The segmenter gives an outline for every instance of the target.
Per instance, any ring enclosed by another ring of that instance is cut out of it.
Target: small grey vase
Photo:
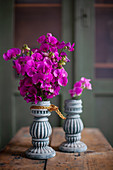
[[[52,148],[48,146],[49,142],[49,136],[51,135],[52,131],[52,129],[47,117],[51,115],[51,113],[46,109],[31,109],[32,113],[31,113],[34,117],[34,119],[32,124],[30,128],[30,133],[32,137],[32,141],[33,147],[32,147],[26,151],[26,157],[33,159],[46,159],[54,157],[56,154],[56,153]],[[39,104],[32,104],[32,106],[50,106],[50,101],[41,101],[37,103]]]
[[[81,100],[67,99],[69,100],[65,100],[65,106],[64,110],[67,115],[64,124],[63,128],[65,132],[65,136],[66,142],[64,142],[60,145],[59,150],[63,151],[64,152],[68,152],[70,153],[77,152],[77,153],[86,151],[87,149],[86,143],[85,145],[84,143],[80,141],[81,137],[81,132],[83,129],[83,124],[81,118],[80,120],[80,115],[82,112],[82,102]]]

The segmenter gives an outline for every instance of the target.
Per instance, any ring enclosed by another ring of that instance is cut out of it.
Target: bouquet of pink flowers
[[[38,101],[46,100],[50,98],[52,98],[59,94],[60,88],[60,86],[66,86],[68,81],[67,77],[68,75],[63,66],[64,65],[68,62],[70,61],[67,56],[66,52],[63,50],[73,51],[74,49],[74,42],[71,46],[70,42],[68,43],[63,42],[65,41],[59,42],[51,33],[47,33],[47,36],[43,35],[36,40],[41,44],[39,48],[32,49],[32,50],[26,45],[23,46],[22,50],[21,50],[17,48],[13,48],[9,50],[5,53],[3,54],[3,58],[7,61],[13,59],[13,67],[17,72],[17,73],[23,77],[20,81],[18,89],[19,89],[20,93],[24,98],[27,102],[35,102],[36,105]]]
[[[84,77],[82,77],[79,82],[78,80],[74,85],[74,88],[69,90],[69,92],[72,98],[77,99],[79,99],[82,94],[82,93],[84,89],[92,90],[92,86],[90,82],[91,80],[92,79],[87,79]]]

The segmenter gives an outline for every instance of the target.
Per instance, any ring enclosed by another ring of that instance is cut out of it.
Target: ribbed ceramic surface
[[[31,151],[31,153],[35,153],[33,152],[40,154],[45,154],[53,152],[53,149],[50,147],[44,147],[46,148],[42,147],[40,148],[35,148],[34,150],[34,147]]]
[[[65,137],[68,142],[75,142],[80,140],[81,138],[81,133],[77,133],[79,134],[73,135],[66,134],[66,136]]]
[[[79,114],[82,113],[82,101],[80,100],[65,100],[65,111],[67,115],[66,118],[66,120],[65,120],[63,128],[65,132],[65,137],[68,142],[75,142],[80,140],[81,138],[81,132],[83,129],[83,124]]]
[[[75,134],[80,133],[83,129],[83,124],[80,118],[76,119],[76,118],[71,119],[73,118],[70,118],[66,119],[66,120],[64,124],[64,129],[65,133],[70,134]]]
[[[34,138],[40,139],[45,138],[46,138],[51,135],[52,130],[49,122],[48,121],[42,122],[43,121],[40,122],[34,121],[31,126],[30,131],[31,136]]]
[[[37,139],[32,139],[32,143],[34,147],[44,147],[48,145],[49,143],[49,138],[45,138],[47,139],[43,139],[35,140]]]
[[[66,119],[64,123],[64,126],[63,127],[65,132],[65,136],[66,142],[64,142],[60,145],[59,149],[64,152],[71,152],[69,153],[78,152],[82,152],[86,151],[87,147],[84,143],[80,141],[81,137],[81,132],[83,129],[83,124],[81,119],[80,118],[80,113],[82,113],[82,101],[80,100],[65,100],[65,112],[67,115],[66,114]]]
[[[80,100],[65,100],[65,105],[64,109],[65,113],[75,113],[73,114],[78,113],[76,114],[82,113],[82,101]]]
[[[50,147],[46,145],[49,145],[49,136],[51,135],[52,131],[52,129],[47,117],[50,116],[51,113],[46,109],[31,109],[32,114],[34,117],[33,123],[32,124],[30,128],[30,133],[32,137],[32,141],[33,147],[27,150],[26,155],[28,158],[37,159],[47,159],[55,156],[55,151]],[[38,102],[38,104],[32,104],[32,106],[50,106],[50,101],[40,101],[42,102]]]
[[[50,113],[47,109],[32,109],[31,112],[32,115],[36,117],[43,117],[47,116],[47,117],[51,115],[51,111]],[[50,104],[50,101],[41,101],[36,104],[33,103],[32,106],[48,106],[46,107],[50,106],[51,102]]]
[[[50,101],[39,101],[37,104],[33,103],[32,102],[32,106],[50,106],[51,102],[50,104]]]

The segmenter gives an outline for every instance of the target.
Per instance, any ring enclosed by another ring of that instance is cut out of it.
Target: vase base
[[[57,154],[56,153],[51,147],[47,146],[45,147],[39,148],[35,148],[33,147],[27,150],[26,153],[26,157],[32,159],[38,160],[39,159],[48,159],[53,157]]]
[[[72,153],[76,153],[85,152],[87,149],[86,143],[85,145],[83,142],[79,141],[71,143],[65,142],[64,142],[60,145],[59,150],[65,152]]]

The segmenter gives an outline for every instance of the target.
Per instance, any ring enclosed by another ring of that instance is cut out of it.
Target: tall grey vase
[[[50,147],[48,146],[49,142],[49,136],[51,135],[52,131],[52,129],[47,117],[51,115],[51,113],[46,109],[31,109],[32,113],[31,113],[34,117],[33,123],[32,124],[30,128],[30,133],[32,137],[32,141],[33,147],[32,147],[26,151],[26,155],[28,158],[35,159],[46,159],[54,157],[56,154],[54,150]],[[33,104],[31,105],[34,106],[50,106],[50,101],[39,101],[37,105]]]
[[[87,150],[87,147],[85,143],[84,145],[84,143],[80,141],[81,137],[81,132],[83,129],[83,124],[81,118],[80,120],[80,115],[82,112],[82,101],[80,100],[75,100],[69,99],[71,100],[65,100],[65,106],[64,110],[66,114],[67,114],[66,119],[64,123],[64,127],[63,128],[65,132],[65,136],[66,142],[64,142],[60,145],[59,149],[64,152],[83,152]]]

